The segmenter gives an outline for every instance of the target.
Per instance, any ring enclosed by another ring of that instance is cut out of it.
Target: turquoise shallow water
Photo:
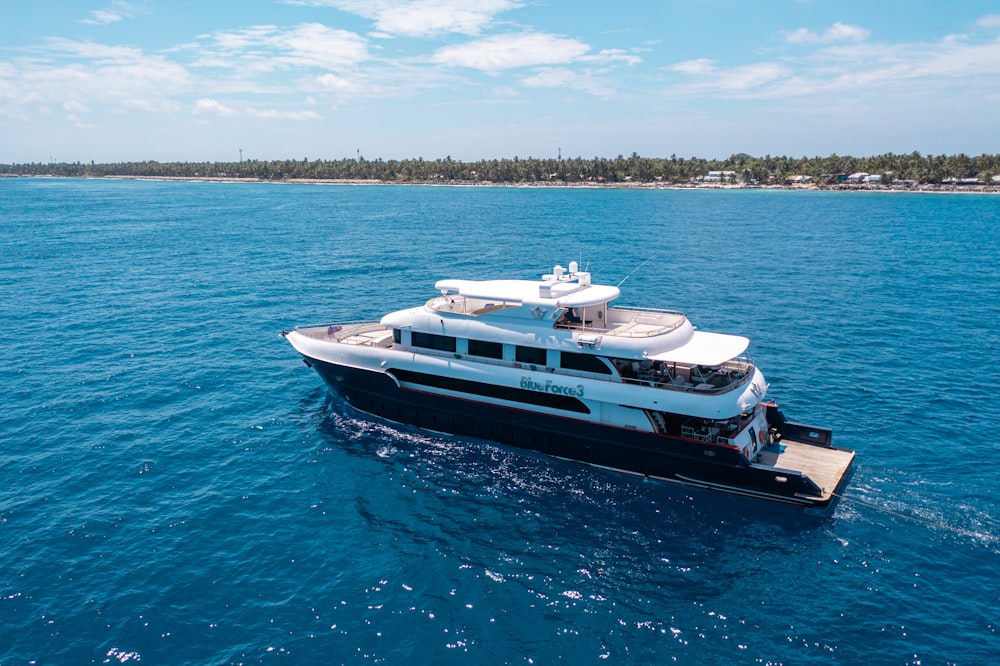
[[[0,388],[0,664],[55,663],[783,663],[990,664],[1000,652],[1000,466],[996,465],[1000,352],[1000,198],[984,195],[375,187],[0,179]],[[426,300],[439,277],[533,277],[573,258],[588,264],[597,281],[624,282],[622,303],[684,310],[699,328],[746,335],[775,397],[792,419],[832,426],[836,443],[858,450],[858,466],[842,502],[825,518],[770,504],[644,482],[483,442],[418,431],[359,414],[328,393],[277,333],[294,325],[367,318]]]

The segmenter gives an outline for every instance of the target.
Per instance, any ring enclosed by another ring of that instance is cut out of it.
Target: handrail
[[[435,311],[476,317],[496,311],[511,308],[518,308],[522,306],[520,302],[504,300],[490,301],[483,299],[472,299],[459,295],[444,295],[431,298],[425,303],[425,307]],[[474,307],[470,310],[470,302]],[[453,307],[458,305],[462,307]]]
[[[699,389],[693,384],[674,384],[668,380],[644,380],[628,377],[621,377],[621,383],[652,387],[680,392],[708,395],[720,394],[729,392],[744,385],[750,381],[753,373],[748,372],[735,380],[725,385]]]
[[[307,325],[296,325],[293,330],[315,329],[322,328],[327,328],[331,326],[350,326],[366,324],[379,324],[379,320],[346,320],[348,321],[326,322]]]
[[[609,311],[619,310],[626,311],[651,312],[649,313],[678,315],[685,316],[683,312],[675,310],[637,306],[616,305],[613,307],[608,307]]]
[[[644,308],[629,306],[622,306],[608,309],[605,319],[609,329],[608,334],[613,336],[628,337],[652,337],[669,333],[681,327],[687,320],[686,315],[677,311],[652,308]],[[612,313],[621,312],[628,316],[628,320],[611,325]],[[656,326],[654,330],[634,330],[639,326]]]
[[[386,329],[379,321],[363,320],[362,321],[342,322],[308,326],[296,326],[294,330],[314,339],[324,339],[340,343],[343,338],[359,334],[369,330]],[[351,330],[344,330],[349,326]]]

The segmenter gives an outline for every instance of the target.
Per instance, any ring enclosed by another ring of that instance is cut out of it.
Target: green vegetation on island
[[[229,162],[192,162],[46,163],[0,164],[0,176],[26,176],[247,179],[270,181],[296,180],[365,181],[388,183],[418,183],[441,182],[537,184],[705,183],[757,185],[776,185],[809,183],[819,186],[836,186],[849,183],[877,186],[893,184],[920,185],[1000,185],[1000,155],[924,155],[914,152],[907,154],[886,154],[869,157],[837,156],[819,157],[753,156],[742,153],[723,159],[684,158],[673,155],[667,158],[643,157],[637,154],[607,158],[508,158],[461,162],[448,157],[441,159],[367,159],[363,157],[344,159],[260,160],[252,159]],[[849,178],[861,174],[871,179]]]

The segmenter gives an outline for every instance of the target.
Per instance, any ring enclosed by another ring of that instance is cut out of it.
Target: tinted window
[[[546,365],[546,349],[540,348],[516,346],[516,362],[540,365]]]
[[[598,357],[593,355],[570,352],[561,352],[561,368],[604,374],[611,374],[610,368]]]
[[[456,339],[452,337],[435,334],[413,331],[411,334],[411,344],[414,346],[443,351],[456,352]]]
[[[470,339],[468,342],[468,353],[471,355],[499,359],[503,359],[503,345],[500,343],[483,341]]]

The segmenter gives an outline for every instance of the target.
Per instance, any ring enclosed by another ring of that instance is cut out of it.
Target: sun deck
[[[469,298],[458,295],[451,295],[447,296],[439,296],[428,300],[425,307],[440,312],[473,316],[477,317],[504,309],[521,307],[520,303],[512,303],[487,299]]]
[[[670,310],[644,309],[619,306],[615,308],[607,308],[606,317],[602,308],[565,308],[563,313],[554,323],[555,328],[586,333],[639,338],[651,337],[674,331],[687,321],[683,313]],[[458,295],[446,295],[433,298],[426,302],[426,308],[439,312],[477,317],[508,309],[527,307],[521,303],[469,297]],[[602,314],[594,316],[599,309]]]
[[[334,324],[323,326],[304,327],[295,329],[298,333],[314,339],[351,345],[386,347],[392,344],[392,331],[377,323],[371,322],[353,324]]]
[[[621,337],[643,338],[656,336],[671,332],[682,326],[687,320],[684,314],[676,311],[621,306],[613,308],[609,307],[603,320],[589,317],[586,309],[570,314],[566,313],[556,322],[555,327],[568,330]],[[574,320],[571,316],[576,316],[579,320]]]

